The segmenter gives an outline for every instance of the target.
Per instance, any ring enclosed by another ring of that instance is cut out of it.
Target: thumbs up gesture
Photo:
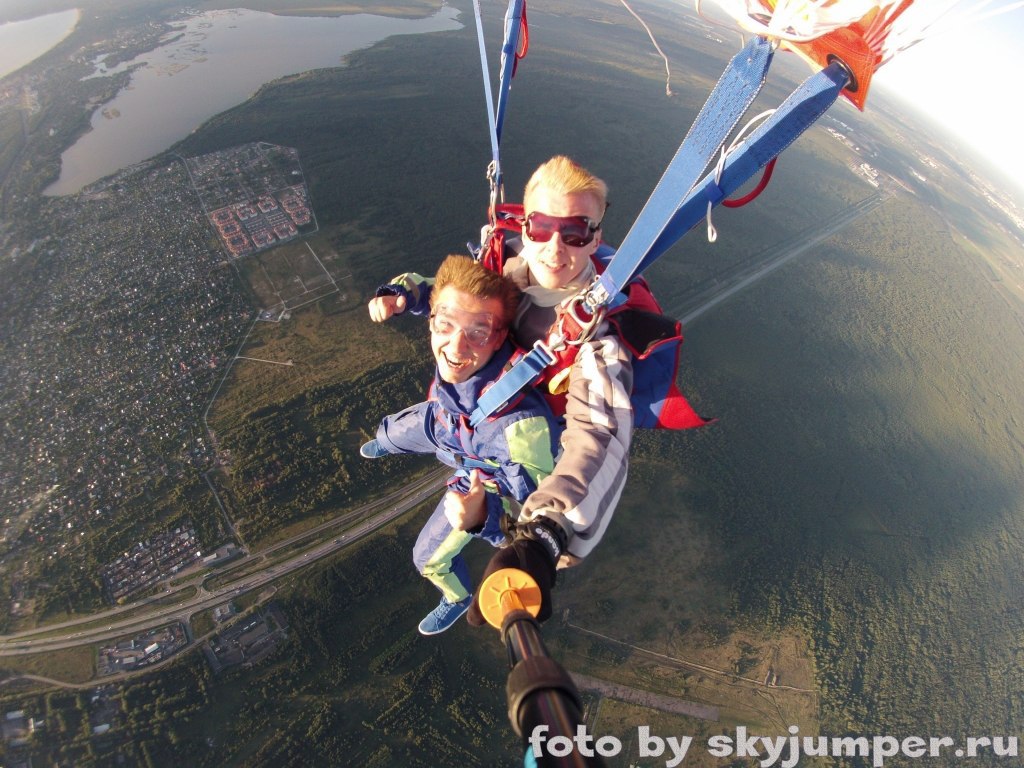
[[[447,492],[444,501],[444,513],[453,529],[463,531],[475,528],[483,524],[487,516],[485,489],[478,470],[474,469],[469,475],[470,484],[467,492],[451,491]]]
[[[373,322],[381,322],[385,321],[394,315],[403,313],[408,303],[404,295],[389,295],[387,296],[379,296],[371,299],[368,305],[369,314]]]

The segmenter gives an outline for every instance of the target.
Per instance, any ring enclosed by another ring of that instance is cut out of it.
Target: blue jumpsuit
[[[487,515],[483,527],[469,531],[455,531],[446,519],[443,498],[419,534],[413,550],[413,560],[418,571],[441,591],[448,602],[459,602],[472,594],[472,583],[461,551],[472,538],[482,538],[497,547],[505,541],[501,518],[508,513],[514,521],[517,511],[511,508],[512,501],[522,503],[553,470],[561,429],[542,395],[529,388],[516,401],[474,429],[469,426],[469,418],[485,388],[499,376],[515,350],[507,341],[483,368],[467,382],[451,385],[435,375],[430,399],[383,419],[375,438],[388,453],[434,453],[438,459],[456,470],[448,482],[449,490],[468,492],[470,469],[478,468],[485,486]]]

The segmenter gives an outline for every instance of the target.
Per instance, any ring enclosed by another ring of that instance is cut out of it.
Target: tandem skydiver
[[[461,551],[472,538],[481,538],[498,547],[506,543],[507,518],[515,520],[518,505],[537,489],[537,483],[552,472],[560,425],[541,395],[530,388],[511,405],[473,429],[467,422],[482,391],[500,375],[515,349],[507,337],[521,294],[511,281],[466,256],[448,256],[440,266],[429,298],[430,336],[436,367],[430,399],[384,419],[374,439],[360,448],[365,458],[405,453],[432,453],[456,470],[449,482],[449,489],[421,531],[414,546],[413,559],[418,571],[442,592],[441,602],[419,625],[419,632],[428,636],[447,630],[471,607],[473,584]]]

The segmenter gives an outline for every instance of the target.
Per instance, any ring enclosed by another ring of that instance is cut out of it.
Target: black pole
[[[581,703],[579,694],[569,674],[549,655],[541,637],[539,624],[531,614],[520,608],[505,614],[501,631],[504,644],[508,653],[510,670],[506,686],[510,722],[526,748],[528,757],[532,754],[538,768],[589,768],[605,765],[594,750],[593,740],[586,734],[581,718]]]

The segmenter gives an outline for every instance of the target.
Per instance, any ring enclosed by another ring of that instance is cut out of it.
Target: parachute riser
[[[721,169],[710,173],[686,196],[662,233],[652,246],[642,266],[643,269],[662,255],[705,216],[708,203],[715,206],[734,193],[761,169],[778,156],[821,117],[837,99],[848,82],[848,72],[838,61],[804,81],[782,105],[727,157]]]
[[[616,295],[652,260],[644,258],[652,243],[660,236],[665,224],[683,197],[693,186],[753,102],[764,84],[774,53],[774,44],[762,37],[753,37],[731,60],[701,110],[666,170],[596,286],[592,289],[587,303],[590,308],[615,300]]]
[[[501,55],[501,63],[498,100],[495,115],[496,135],[499,145],[501,140],[504,118],[516,62],[520,36],[525,7],[525,0],[510,0],[505,19],[505,31],[504,42]]]
[[[586,303],[589,309],[596,309],[614,301],[624,286],[648,267],[705,216],[709,201],[713,207],[733,193],[759,170],[780,154],[830,107],[849,82],[849,69],[841,62],[835,61],[827,67],[806,80],[759,126],[726,159],[723,165],[692,186],[680,202],[675,202],[673,211],[661,214],[660,229],[653,230],[660,223],[653,220],[642,224],[649,230],[641,234],[647,241],[645,249],[643,241],[631,236],[642,227],[639,218],[619,249],[608,269],[588,291]],[[660,183],[642,212],[641,217],[656,204],[659,209],[664,209],[668,202],[668,194],[664,192],[662,200],[655,199],[663,191]]]
[[[481,11],[479,0],[473,1],[486,104],[492,158],[486,174],[490,189],[488,215],[491,226],[495,223],[497,206],[504,203],[503,177],[500,160],[500,143],[509,93],[517,59],[525,55],[525,43],[527,37],[523,26],[525,22],[525,0],[510,0],[505,19],[505,30],[501,57],[497,104],[495,108],[488,66]],[[520,52],[520,36],[522,32],[524,47]]]

